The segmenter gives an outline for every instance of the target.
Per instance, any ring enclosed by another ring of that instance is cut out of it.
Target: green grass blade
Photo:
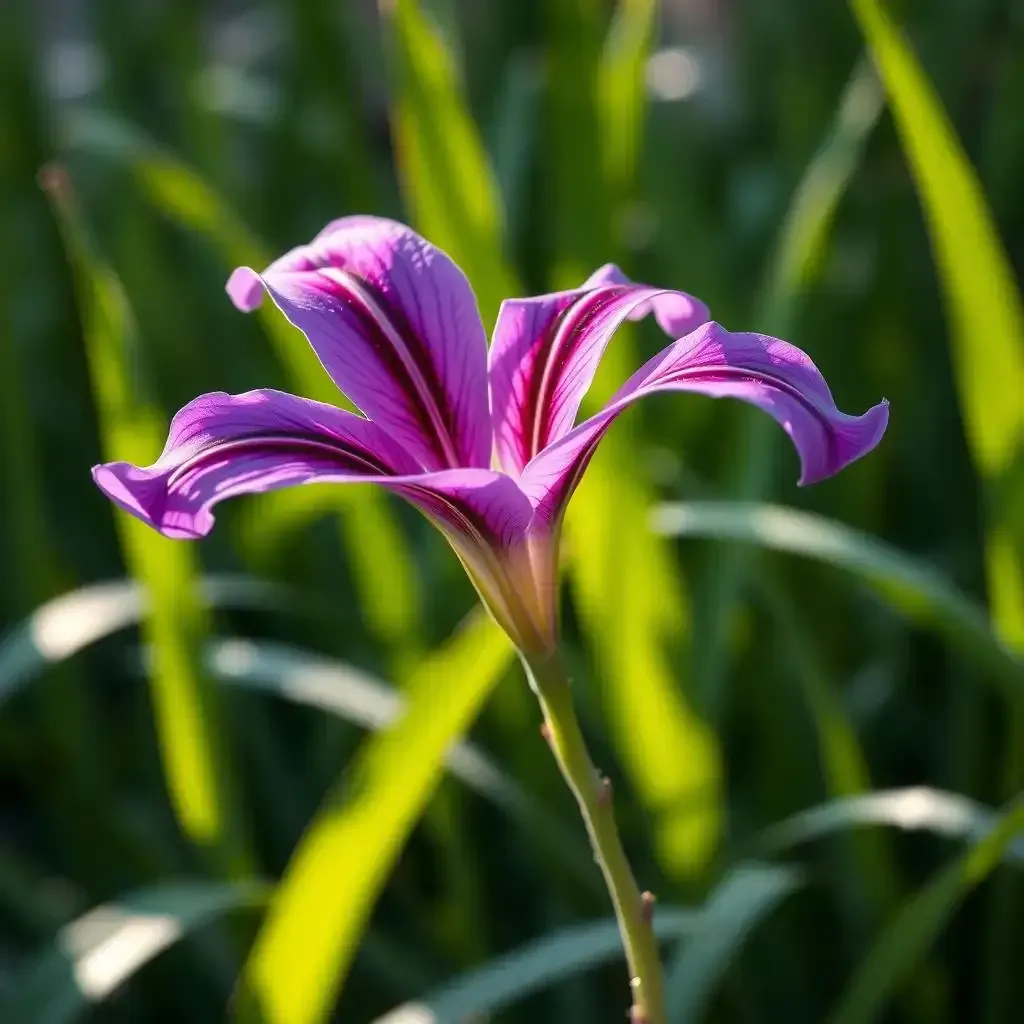
[[[936,92],[904,36],[879,0],[851,0],[851,6],[884,82],[893,115],[925,215],[951,329],[954,375],[968,445],[985,488],[985,567],[994,628],[1003,641],[1024,655],[1024,535],[1013,497],[1024,483],[1024,301],[978,180]],[[1024,891],[1017,880],[1008,880],[993,901],[985,1018],[993,1022],[1015,1012],[1016,995],[1010,994],[1012,970],[1001,951],[1020,940],[1014,924],[1024,906]],[[1024,782],[1024,708],[1015,708],[1007,727],[1003,796],[1019,792]]]
[[[781,902],[800,886],[799,876],[793,870],[765,865],[739,865],[731,871],[710,895],[702,911],[699,929],[680,942],[680,951],[666,969],[666,1001],[669,1019],[675,1024],[692,1024],[703,1019],[716,987],[739,952],[745,937],[775,910]]]
[[[420,1000],[397,1008],[379,1019],[375,1024],[401,1024],[405,1021],[428,1020],[435,1024],[456,1024],[473,1019],[484,1019],[509,1007],[537,992],[622,956],[621,938],[614,920],[604,920],[576,926],[533,941],[451,982]],[[666,906],[658,908],[653,924],[656,934],[664,941],[670,941],[699,930],[704,924],[703,912]]]
[[[771,826],[759,835],[755,846],[759,855],[774,855],[791,852],[796,846],[852,829],[885,826],[911,831],[925,831],[950,839],[972,842],[980,840],[990,833],[998,821],[998,813],[968,798],[928,787],[911,787],[903,789],[879,791],[832,801],[800,812]],[[1024,866],[1024,843],[1015,843],[1007,846],[1004,852],[1005,860]]]
[[[983,609],[927,565],[868,535],[821,516],[779,506],[760,503],[698,502],[661,505],[654,511],[653,528],[664,535],[710,538],[740,542],[811,558],[854,573],[870,585],[893,610],[926,629],[936,632],[967,658],[1011,701],[1018,701],[1024,692],[1024,664],[994,636]]]
[[[0,640],[0,708],[12,696],[43,674],[48,668],[61,663],[108,636],[142,622],[148,612],[145,588],[135,580],[115,580],[81,587],[63,594],[40,606],[27,618],[8,630]],[[243,576],[205,576],[199,582],[205,603],[213,608],[284,609],[291,603],[285,588]]]
[[[603,141],[602,152],[604,177],[614,202],[628,199],[634,187],[642,149],[646,108],[646,65],[655,31],[659,5],[656,0],[619,0],[606,41],[598,70],[598,107]]]
[[[216,690],[204,678],[200,664],[200,648],[206,628],[206,612],[198,593],[198,566],[195,547],[166,539],[136,519],[117,510],[116,519],[126,564],[149,595],[150,610],[145,629],[154,650],[152,697],[163,767],[171,801],[185,836],[213,857],[222,871],[245,874],[251,864],[233,795],[226,735],[219,724]],[[166,421],[160,410],[144,394],[141,359],[131,307],[117,277],[97,253],[77,210],[69,182],[61,169],[49,169],[44,179],[65,243],[75,280],[104,457],[148,464],[160,453],[166,434]]]
[[[1024,304],[977,179],[934,90],[909,45],[878,0],[850,0],[887,91],[895,121],[924,209],[953,328],[953,355],[968,441],[982,475],[995,482],[1017,462],[1024,432],[1024,320]]]
[[[575,600],[592,649],[608,728],[633,785],[652,815],[656,851],[666,872],[678,878],[690,877],[708,863],[717,843],[721,826],[721,763],[716,736],[695,710],[676,680],[667,645],[689,631],[688,610],[680,578],[664,540],[641,528],[650,510],[650,494],[627,461],[628,449],[619,424],[592,462],[568,515],[568,541],[579,554],[570,565]]]
[[[836,213],[861,161],[866,142],[881,113],[883,95],[872,67],[862,62],[854,71],[842,95],[827,136],[806,169],[791,199],[776,242],[757,311],[757,330],[786,338],[793,331],[806,296],[821,270]],[[730,660],[729,632],[752,569],[752,553],[732,546],[714,554],[707,569],[708,592],[705,597],[704,656],[698,661],[696,686],[712,710],[721,704]],[[760,500],[766,496],[773,474],[779,441],[775,426],[762,416],[749,416],[727,486],[730,496],[740,500]]]
[[[400,691],[358,668],[290,646],[242,639],[219,639],[208,651],[207,663],[211,673],[229,685],[265,691],[294,703],[327,711],[368,730],[377,731],[391,726],[404,712],[407,702]],[[450,749],[445,760],[446,769],[465,786],[498,807],[524,832],[551,851],[579,878],[597,883],[592,867],[592,856],[581,834],[567,828],[486,753],[470,742],[457,742]]]
[[[83,110],[67,123],[68,144],[113,159],[129,168],[145,195],[161,213],[180,226],[201,236],[222,256],[226,275],[238,264],[263,269],[273,258],[267,247],[257,239],[220,195],[192,168],[129,124],[103,113]],[[335,496],[341,529],[363,608],[374,634],[390,645],[413,650],[418,646],[420,611],[412,556],[385,495],[373,488],[361,487],[350,492],[336,487],[326,492]],[[324,371],[311,347],[269,301],[256,312],[294,393],[336,405],[349,404]],[[302,502],[305,493],[292,501]],[[319,508],[316,498],[309,501]]]
[[[196,881],[163,884],[131,893],[95,908],[62,928],[55,942],[36,957],[14,980],[12,989],[0,1005],[2,1019],[21,1024],[68,1024],[89,1014],[91,1009],[109,998],[141,968],[165,950],[211,922],[236,911],[261,908],[267,898],[266,886],[253,882],[229,885]]]
[[[519,289],[503,254],[503,213],[494,173],[461,91],[454,61],[442,36],[415,0],[391,0],[383,5],[394,134],[402,192],[413,220],[426,237],[442,248],[470,275],[485,324],[492,324],[501,301]]]
[[[914,969],[920,965],[964,898],[987,878],[1000,863],[1007,848],[1024,828],[1024,803],[1018,803],[999,819],[994,828],[969,851],[938,872],[930,882],[905,903],[866,956],[830,1018],[830,1024],[869,1024],[877,1019],[891,997]]]
[[[245,970],[245,986],[239,1005],[240,1019],[285,1024],[315,1024],[328,1018],[335,996],[347,973],[366,919],[404,842],[438,782],[449,745],[468,726],[513,657],[506,635],[489,619],[479,614],[441,650],[421,663],[408,689],[408,709],[393,727],[368,739],[343,785],[332,793],[306,832],[273,899],[268,918],[254,946]]]
[[[718,742],[677,680],[670,645],[688,637],[689,621],[684,585],[667,545],[643,528],[652,498],[651,487],[638,471],[630,423],[622,422],[604,439],[570,508],[566,528],[571,584],[593,657],[607,727],[630,781],[652,815],[657,856],[666,873],[681,879],[700,873],[717,845],[721,824]],[[600,5],[561,0],[546,6],[548,44],[547,138],[551,167],[547,182],[554,250],[551,287],[575,287],[600,264],[616,258],[611,227],[614,210],[633,195],[639,168],[646,95],[641,83],[653,30],[651,4],[630,2],[620,5],[608,38]],[[637,360],[634,333],[623,327],[608,350],[584,408],[592,411],[632,370]],[[600,154],[600,159],[580,160],[583,153]]]

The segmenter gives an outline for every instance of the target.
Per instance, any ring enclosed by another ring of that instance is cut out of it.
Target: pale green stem
[[[666,1024],[663,991],[662,969],[657,942],[651,923],[654,899],[648,894],[641,894],[623,849],[614,818],[610,784],[593,765],[575,712],[570,683],[561,660],[557,655],[541,657],[521,654],[523,663],[542,708],[548,740],[562,773],[578,802],[589,836],[595,859],[602,872],[613,904],[627,959],[633,1002],[631,1024]]]

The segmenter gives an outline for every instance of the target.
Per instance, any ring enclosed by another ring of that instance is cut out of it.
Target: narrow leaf
[[[874,792],[832,801],[800,812],[772,826],[761,833],[756,844],[758,852],[763,854],[788,852],[798,845],[856,828],[886,826],[909,831],[927,831],[946,838],[969,842],[978,841],[990,833],[998,822],[998,813],[968,798],[928,787],[911,787],[903,789]],[[1024,864],[1024,844],[1016,842],[1006,846],[1005,854],[1008,861]]]
[[[377,1020],[375,1024],[456,1024],[497,1013],[537,992],[622,956],[621,938],[614,919],[581,925],[541,938],[500,957],[417,1001],[396,1008]],[[652,926],[662,941],[677,939],[704,926],[702,911],[665,907],[658,910]]]
[[[773,912],[781,901],[797,889],[800,883],[797,874],[790,869],[760,865],[740,865],[732,870],[710,896],[701,914],[700,927],[680,943],[680,951],[666,970],[666,1000],[669,1018],[675,1024],[691,1024],[704,1019],[708,1005],[717,985],[738,953],[747,934]]]
[[[486,151],[461,93],[455,65],[442,36],[415,0],[389,0],[381,4],[386,36],[394,138],[399,164],[400,185],[414,222],[426,237],[447,251],[471,278],[486,325],[494,322],[501,300],[517,293],[517,284],[503,254],[503,217],[497,185]]]
[[[328,1018],[336,995],[350,967],[363,926],[395,860],[436,785],[450,744],[467,728],[510,661],[512,653],[507,638],[491,620],[478,614],[447,646],[422,662],[409,686],[407,711],[393,726],[369,739],[342,784],[331,794],[304,835],[271,904],[270,912],[247,963],[239,1014],[242,1020],[292,1024],[315,1024]]]
[[[266,897],[266,888],[256,883],[228,885],[196,881],[164,884],[127,894],[114,902],[98,906],[61,929],[54,945],[46,949],[13,980],[10,992],[2,1005],[2,1019],[21,1024],[67,1024],[85,1016],[91,1007],[104,1002],[148,962],[173,945],[205,925],[231,912],[262,907]]]
[[[62,594],[40,606],[25,620],[9,630],[0,641],[0,705],[39,676],[49,667],[65,661],[98,641],[141,622],[150,611],[145,589],[134,580],[115,580],[90,585]],[[281,610],[289,604],[284,587],[242,576],[204,576],[199,582],[204,602],[212,607],[221,607]]]
[[[218,725],[217,694],[204,677],[199,664],[199,652],[207,624],[198,586],[199,569],[194,547],[166,539],[126,513],[115,511],[126,564],[149,595],[150,610],[145,629],[154,650],[152,694],[163,767],[173,807],[187,837],[214,856],[222,870],[244,874],[250,864],[229,777],[225,733]],[[78,213],[69,180],[61,169],[49,168],[42,179],[60,227],[74,275],[81,313],[82,327],[105,458],[148,464],[160,453],[166,433],[166,417],[145,394],[144,373],[133,313],[118,278],[97,252]]]
[[[993,635],[983,609],[932,568],[873,537],[820,516],[780,506],[758,503],[697,502],[659,505],[652,520],[655,531],[665,535],[699,537],[735,541],[808,557],[852,572],[868,583],[891,608],[915,623],[937,633],[981,669],[988,680],[999,685],[1010,700],[1019,700],[1024,692],[1024,664]]]
[[[866,956],[830,1018],[830,1024],[868,1024],[875,1021],[903,982],[923,960],[966,896],[986,879],[999,864],[1007,848],[1024,829],[1024,803],[1018,802],[1000,818],[993,829],[966,853],[938,872],[929,883],[904,904]]]
[[[327,711],[368,730],[377,731],[391,726],[404,712],[408,704],[403,693],[359,668],[286,645],[242,639],[220,639],[206,652],[210,672],[229,685],[265,691],[294,703]],[[466,786],[500,809],[533,839],[551,850],[582,879],[593,879],[592,857],[581,835],[569,830],[486,753],[471,742],[457,742],[452,745],[445,758],[446,769]]]

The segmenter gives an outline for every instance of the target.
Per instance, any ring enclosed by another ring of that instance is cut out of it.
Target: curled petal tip
[[[805,467],[798,481],[800,487],[808,486],[822,481],[838,473],[847,466],[868,454],[879,444],[887,428],[889,417],[889,401],[884,399],[860,416],[849,418],[847,422],[836,425],[833,458],[829,464],[811,472]]]
[[[121,507],[148,522],[152,520],[149,511],[140,500],[130,482],[132,467],[124,463],[108,463],[93,466],[91,470],[92,478],[101,491],[109,498]]]
[[[120,508],[156,530],[165,537],[176,539],[197,539],[209,534],[213,525],[213,517],[203,509],[198,514],[184,513],[168,513],[166,509],[166,489],[161,479],[151,471],[122,461],[92,466],[92,477],[99,489]]]
[[[250,267],[239,267],[234,270],[226,285],[226,291],[234,305],[243,312],[249,312],[259,307],[262,301],[263,293],[263,285],[259,274]]]

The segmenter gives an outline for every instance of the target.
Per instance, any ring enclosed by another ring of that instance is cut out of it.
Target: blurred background
[[[573,286],[610,259],[641,280],[698,294],[726,327],[781,335],[809,351],[848,413],[889,398],[892,425],[878,450],[831,481],[798,491],[796,458],[778,428],[751,409],[689,396],[654,399],[617,423],[574,501],[566,534],[565,644],[594,757],[614,781],[617,812],[640,883],[658,895],[672,1022],[1018,1021],[1024,924],[1017,796],[1024,778],[1024,471],[1024,327],[1018,283],[1024,254],[1024,7],[1009,0],[921,0],[884,4],[707,0],[301,0],[4,1],[0,48],[0,1003],[3,1022],[227,1020],[237,972],[265,917],[268,895],[308,825],[323,864],[303,863],[313,901],[282,901],[249,969],[284,1022],[345,1021],[622,1021],[629,998],[609,906],[573,804],[538,733],[539,715],[510,649],[482,617],[452,552],[411,510],[363,489],[306,488],[229,503],[202,544],[172,543],[131,525],[93,487],[88,468],[103,458],[155,459],[173,411],[200,392],[270,386],[336,400],[304,341],[272,309],[244,318],[222,291],[234,265],[262,265],[347,212],[386,214],[412,223],[466,268],[489,324],[502,297]],[[662,342],[646,323],[618,335],[588,402],[604,397]],[[60,224],[37,178],[55,160],[71,176]]]

